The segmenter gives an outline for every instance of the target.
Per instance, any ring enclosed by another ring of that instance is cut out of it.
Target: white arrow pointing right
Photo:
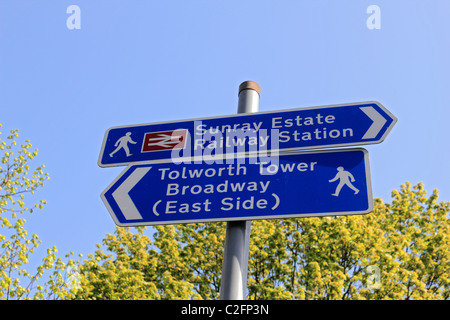
[[[372,107],[360,107],[360,108],[373,122],[372,124],[362,138],[363,139],[372,139],[376,137],[387,121],[383,116]]]
[[[151,168],[152,167],[142,167],[136,169],[112,194],[112,196],[116,202],[122,212],[126,220],[139,219],[143,219],[129,195],[129,193],[134,186],[140,181]]]

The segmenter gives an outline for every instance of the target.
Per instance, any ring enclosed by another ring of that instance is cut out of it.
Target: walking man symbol
[[[355,180],[353,176],[350,172],[343,170],[345,169],[341,166],[337,168],[338,172],[334,178],[328,181],[331,183],[339,179],[341,179],[340,180],[335,192],[331,195],[338,197],[343,186],[346,185],[350,188],[356,193],[353,193],[358,195],[359,191],[356,187],[353,186],[351,182],[355,182]]]
[[[110,152],[110,157],[111,157],[122,148],[125,150],[126,154],[127,157],[132,155],[129,150],[128,145],[128,143],[135,144],[137,143],[133,141],[130,136],[131,134],[131,132],[127,132],[125,136],[122,137],[117,140],[114,146],[117,147],[111,154]]]

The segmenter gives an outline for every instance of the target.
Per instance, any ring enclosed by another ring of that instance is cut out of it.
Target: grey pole
[[[232,221],[227,222],[223,262],[220,296],[220,300],[246,300],[248,262],[250,235],[250,227],[251,221]],[[260,86],[255,82],[251,81],[244,81],[239,87],[238,113],[251,113],[259,111]]]

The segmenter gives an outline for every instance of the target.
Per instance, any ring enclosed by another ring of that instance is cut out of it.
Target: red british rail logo
[[[184,149],[186,145],[187,129],[180,129],[178,130],[168,131],[154,132],[150,132],[145,134],[142,148],[142,152],[160,151],[178,149]]]

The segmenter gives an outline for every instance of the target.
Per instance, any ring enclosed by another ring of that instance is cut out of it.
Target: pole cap
[[[239,92],[238,96],[243,90],[247,90],[250,89],[255,90],[260,96],[261,89],[259,85],[256,82],[252,81],[245,81],[241,83],[239,87]]]

